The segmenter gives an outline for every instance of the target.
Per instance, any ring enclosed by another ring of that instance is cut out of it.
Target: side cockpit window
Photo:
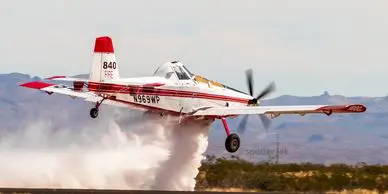
[[[170,77],[175,73],[173,72],[167,72],[165,76],[166,79],[170,79]]]

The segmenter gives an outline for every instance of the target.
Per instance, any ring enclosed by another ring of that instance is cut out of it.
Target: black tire
[[[228,152],[233,153],[237,151],[239,149],[240,145],[240,139],[238,135],[233,133],[229,135],[226,139],[225,143],[225,147]]]
[[[93,108],[90,110],[90,114],[91,118],[97,118],[98,114],[98,109],[97,108]]]

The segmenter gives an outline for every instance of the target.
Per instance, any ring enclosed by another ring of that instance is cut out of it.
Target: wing
[[[94,93],[86,91],[81,91],[79,90],[75,91],[74,88],[61,84],[53,84],[42,82],[36,81],[34,82],[29,82],[21,84],[20,86],[39,90],[47,93],[51,95],[52,94],[54,93],[61,94],[69,96],[73,98],[78,97],[90,102],[97,102],[102,100],[102,97],[99,96]],[[123,103],[118,102],[113,100],[104,100],[102,104],[106,104],[121,107],[128,107],[128,105]]]
[[[297,114],[302,115],[314,113],[323,113],[329,115],[333,113],[360,113],[366,111],[366,106],[359,104],[351,104],[347,105],[314,105],[292,106],[257,106],[235,107],[210,107],[198,110],[190,115],[197,116],[232,116],[236,115],[257,114],[269,114],[275,117],[281,114]]]

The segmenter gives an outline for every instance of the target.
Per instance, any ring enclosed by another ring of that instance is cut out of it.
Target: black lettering
[[[160,100],[159,96],[153,95],[139,95],[133,94],[134,102],[143,103],[154,103],[154,104],[159,102]]]
[[[116,67],[116,62],[109,62],[109,63],[106,61],[104,61],[103,64],[103,69],[108,69],[108,68],[112,69],[116,69],[117,65]]]
[[[136,95],[133,95],[134,101],[134,102],[138,102]]]

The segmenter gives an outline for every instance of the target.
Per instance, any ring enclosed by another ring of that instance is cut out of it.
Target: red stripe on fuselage
[[[88,89],[93,92],[110,93],[132,94],[157,95],[161,96],[180,97],[203,98],[201,99],[218,100],[236,102],[246,104],[248,103],[248,99],[233,97],[221,95],[211,94],[198,92],[178,90],[166,89],[157,88],[149,87],[133,86],[127,85],[129,86],[108,83],[104,83],[88,82]]]

